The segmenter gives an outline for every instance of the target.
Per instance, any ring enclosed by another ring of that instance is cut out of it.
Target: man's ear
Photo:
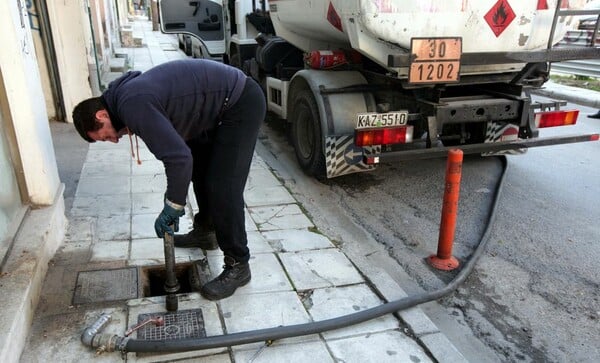
[[[95,114],[96,119],[100,121],[110,120],[109,114],[108,113],[106,109],[100,109],[102,110],[98,110]]]

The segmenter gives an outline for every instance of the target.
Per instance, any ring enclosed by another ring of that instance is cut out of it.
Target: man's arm
[[[155,157],[163,162],[167,179],[166,199],[179,205],[185,205],[188,188],[191,180],[193,164],[191,152],[183,139],[174,128],[171,122],[155,103],[150,100],[150,102],[138,102],[128,101],[126,105],[121,105],[120,115],[132,132],[141,138]]]

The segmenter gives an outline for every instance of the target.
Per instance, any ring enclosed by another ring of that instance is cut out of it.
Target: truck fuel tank
[[[558,0],[355,0],[283,0],[270,2],[271,15],[277,35],[287,40],[304,51],[339,48],[351,46],[364,53],[369,53],[369,43],[385,43],[398,52],[410,48],[411,39],[417,37],[463,37],[463,52],[504,52],[542,49],[547,46],[554,14]],[[570,23],[570,17],[561,17],[554,34],[556,43],[562,38]],[[572,8],[582,8],[584,0],[562,0]]]

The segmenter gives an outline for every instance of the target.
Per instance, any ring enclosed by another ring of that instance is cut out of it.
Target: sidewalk
[[[162,199],[166,184],[163,167],[144,146],[140,146],[141,166],[131,158],[129,141],[124,137],[119,144],[91,143],[71,209],[67,237],[49,266],[29,338],[21,357],[22,362],[52,361],[63,362],[97,361],[102,362],[163,362],[175,360],[189,362],[249,362],[263,344],[259,343],[174,354],[105,353],[99,356],[80,342],[81,333],[103,313],[109,313],[113,318],[102,332],[123,336],[126,330],[149,316],[164,315],[167,323],[162,327],[147,326],[130,336],[134,339],[193,337],[212,336],[317,321],[353,313],[405,296],[401,288],[384,272],[366,275],[326,237],[319,233],[299,205],[259,156],[255,155],[245,192],[246,208],[246,225],[251,253],[252,281],[229,298],[214,302],[208,301],[195,292],[179,293],[179,309],[174,323],[165,314],[165,299],[154,290],[162,284],[160,269],[164,264],[163,241],[154,236],[153,221],[162,208]],[[280,340],[261,351],[253,362],[418,362],[460,362],[466,360],[418,307],[393,315],[387,315],[361,324],[319,334]],[[178,48],[176,37],[152,31],[148,21],[135,21],[134,36],[143,37],[144,48],[125,48],[135,70],[143,70],[166,61],[186,57]],[[205,257],[200,249],[176,249],[176,260],[180,267]],[[213,277],[221,271],[222,253],[209,250],[207,258]],[[193,198],[188,200],[188,209],[180,224],[180,231],[190,230],[195,207]]]

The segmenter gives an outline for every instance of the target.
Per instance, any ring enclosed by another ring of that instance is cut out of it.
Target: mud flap
[[[381,151],[381,146],[379,145],[361,148],[354,145],[354,135],[344,135],[342,136],[326,136],[325,152],[326,170],[328,178],[359,172],[368,171],[375,169],[376,165],[368,165],[363,162],[363,155],[379,154]]]
[[[488,122],[486,132],[485,143],[491,143],[503,141],[509,141],[518,140],[519,126],[510,123],[500,122]],[[510,155],[518,155],[523,154],[527,152],[526,147],[521,149],[513,150],[507,150],[492,152],[484,152],[480,154],[483,156]]]

